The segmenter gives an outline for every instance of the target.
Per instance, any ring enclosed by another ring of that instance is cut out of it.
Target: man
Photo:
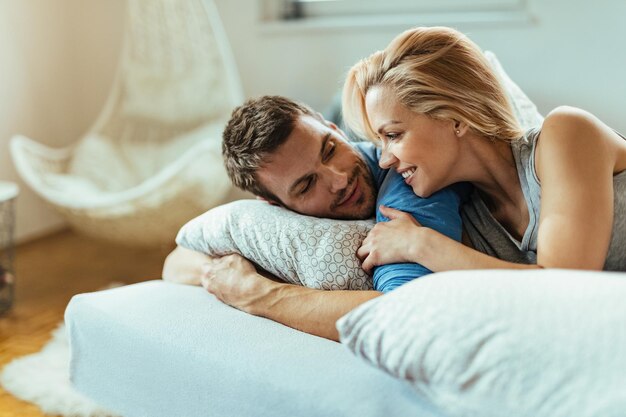
[[[426,199],[417,198],[399,174],[378,168],[379,151],[370,143],[351,144],[340,129],[306,106],[278,96],[265,96],[248,102],[234,110],[224,132],[223,153],[226,169],[234,185],[268,201],[306,215],[342,219],[364,219],[374,216],[376,204],[382,204],[412,213],[423,226],[431,227],[458,240],[462,237],[459,211],[460,197],[456,190],[446,189]],[[337,319],[359,305],[430,271],[416,264],[391,264],[378,267],[374,273],[374,291],[322,291],[279,282],[256,271],[253,265],[242,256],[232,255],[213,259],[203,254],[179,247],[166,258],[162,279],[178,282],[201,285],[223,302],[251,314],[266,317],[302,331],[338,341],[335,325]],[[378,213],[377,221],[387,220]]]

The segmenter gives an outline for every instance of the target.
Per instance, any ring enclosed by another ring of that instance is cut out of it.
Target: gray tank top
[[[469,199],[462,207],[462,215],[463,225],[474,248],[489,255],[512,262],[531,264],[536,263],[537,239],[541,198],[541,186],[535,170],[535,150],[540,129],[534,128],[526,132],[525,136],[511,144],[521,186],[529,212],[529,223],[521,242],[513,237],[493,216],[480,196],[477,190],[472,193]],[[626,271],[626,170],[614,175],[614,220],[610,245],[604,269],[616,271]]]

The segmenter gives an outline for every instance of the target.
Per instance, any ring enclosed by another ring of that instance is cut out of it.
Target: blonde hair
[[[370,88],[377,86],[390,88],[402,104],[413,111],[440,120],[452,120],[464,122],[477,133],[492,140],[502,140],[511,141],[519,138],[523,133],[504,90],[479,47],[461,33],[453,29],[444,27],[419,27],[404,32],[398,36],[382,51],[378,51],[354,65],[349,72],[343,89],[343,117],[349,127],[360,136],[376,140],[377,136],[369,121],[366,111],[365,98]]]

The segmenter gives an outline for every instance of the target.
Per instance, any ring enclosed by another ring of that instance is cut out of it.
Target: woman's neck
[[[509,142],[501,141],[492,141],[486,138],[477,136],[470,136],[466,142],[467,150],[466,172],[467,180],[473,183],[478,189],[489,210],[494,214],[502,211],[509,212],[511,207],[525,207],[525,202],[518,175],[515,159]]]

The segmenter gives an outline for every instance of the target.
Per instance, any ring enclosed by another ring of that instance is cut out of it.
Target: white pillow
[[[393,292],[364,304],[340,319],[337,324],[342,342],[357,355],[392,374],[408,381],[418,391],[424,394],[450,416],[485,416],[572,417],[623,416],[626,411],[626,273],[595,272],[567,270],[474,270],[436,273],[410,283]]]
[[[521,89],[508,75],[505,71],[494,53],[490,51],[485,51],[484,56],[499,79],[507,94],[515,115],[524,131],[539,126],[543,123],[544,118],[538,111],[536,106]]]
[[[373,226],[373,220],[343,221],[305,216],[259,200],[241,200],[214,208],[185,224],[176,237],[177,245],[210,255],[221,255],[237,253],[252,261],[264,269],[287,282],[318,289],[331,290],[369,290],[373,288],[371,278],[362,270],[356,253],[366,235]]]

